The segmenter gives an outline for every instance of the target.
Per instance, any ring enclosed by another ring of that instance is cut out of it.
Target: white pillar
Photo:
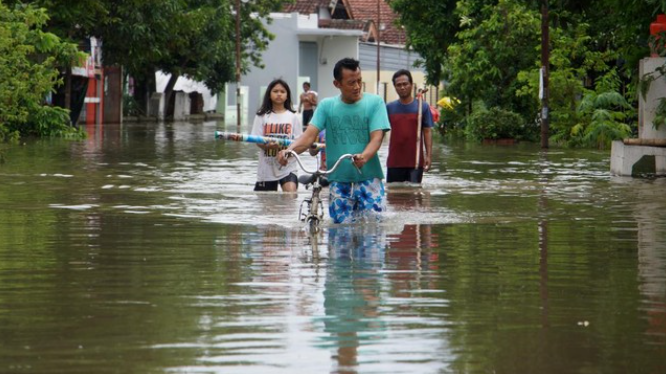
[[[643,79],[647,78],[651,76],[656,78],[651,83],[648,91],[645,97],[639,93],[639,112],[638,137],[644,139],[666,139],[666,125],[662,125],[657,131],[653,124],[656,109],[661,99],[666,98],[666,77],[661,75],[656,69],[666,66],[666,58],[656,57],[649,57],[641,60],[639,66],[639,76]]]

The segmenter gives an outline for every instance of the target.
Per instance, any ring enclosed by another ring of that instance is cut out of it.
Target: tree
[[[235,41],[235,13],[233,0],[84,0],[73,2],[65,0],[35,0],[28,2],[38,7],[44,7],[51,16],[47,24],[48,30],[66,40],[77,43],[90,36],[100,37],[103,42],[103,57],[105,65],[121,65],[136,81],[136,97],[145,111],[150,94],[156,90],[154,75],[157,69],[172,74],[173,80],[167,90],[167,96],[180,75],[204,82],[214,92],[222,91],[226,83],[233,80],[235,68],[233,57]],[[261,20],[290,0],[252,0],[243,5],[241,14],[242,22],[241,39],[243,43],[242,70],[246,71],[249,64],[261,66],[260,52],[265,49],[272,37],[265,28]],[[22,0],[8,0],[14,4],[19,4]],[[65,85],[69,80],[69,75],[65,73]]]
[[[392,9],[399,15],[398,23],[405,28],[408,39],[407,46],[413,48],[423,58],[419,63],[425,68],[428,84],[438,84],[442,75],[442,65],[446,59],[448,47],[455,39],[455,35],[459,29],[459,22],[456,12],[456,6],[457,0],[442,0],[434,2],[429,0],[393,0],[388,2]]]
[[[537,116],[539,86],[538,59],[540,50],[538,29],[532,32],[542,0],[446,0],[435,3],[425,0],[393,0],[389,3],[399,14],[399,22],[406,27],[409,45],[425,59],[423,63],[430,83],[435,83],[444,78],[448,95],[455,95],[465,103],[455,109],[469,116],[477,108],[491,108],[496,106],[520,113],[527,120]],[[562,140],[562,134],[570,134],[579,119],[578,103],[588,90],[594,90],[599,77],[616,67],[620,83],[618,91],[636,105],[638,60],[648,55],[649,24],[657,13],[666,11],[666,0],[550,0],[548,4],[551,57],[549,65],[551,84],[551,126]],[[629,123],[634,118],[630,115],[613,117],[615,122]],[[476,99],[483,105],[474,105]]]
[[[155,91],[154,73],[158,69],[171,74],[172,80],[167,87],[166,96],[169,96],[177,78],[183,76],[202,81],[214,92],[222,91],[226,83],[233,80],[235,65],[233,60],[235,45],[234,13],[233,3],[228,0],[127,0],[108,2],[109,22],[101,27],[99,33],[103,40],[105,63],[122,65],[138,82],[137,98],[144,108],[150,93]],[[241,39],[244,43],[243,66],[261,64],[260,53],[272,38],[259,19],[280,8],[284,0],[255,0],[243,5],[241,15],[242,20]]]
[[[539,40],[539,14],[511,0],[501,0],[497,5],[485,7],[482,11],[490,16],[486,18],[473,18],[464,13],[461,15],[470,19],[456,35],[456,42],[452,43],[448,50],[447,66],[443,73],[448,82],[447,93],[461,99],[469,104],[477,100],[482,101],[488,108],[497,106],[520,113],[528,113],[535,110],[532,102],[516,96],[517,83],[516,78],[520,71],[532,67]]]
[[[66,136],[80,134],[69,126],[68,111],[44,105],[45,99],[59,82],[58,66],[71,66],[83,57],[77,50],[76,45],[64,41],[54,34],[43,31],[49,18],[45,10],[28,5],[17,5],[12,8],[0,3],[0,83],[0,140],[11,139],[32,135],[51,136]]]
[[[78,44],[86,38],[94,34],[93,30],[100,24],[105,23],[107,14],[106,5],[104,0],[80,0],[76,1],[56,0],[35,0],[31,1],[11,0],[4,1],[11,5],[16,5],[27,3],[37,8],[41,8],[45,9],[49,17],[45,26],[46,30],[56,35],[67,42]],[[70,105],[71,85],[72,81],[71,70],[70,66],[65,63],[61,62],[61,66],[64,71],[64,83],[65,87],[64,92],[65,96],[64,101],[65,108],[69,109]]]

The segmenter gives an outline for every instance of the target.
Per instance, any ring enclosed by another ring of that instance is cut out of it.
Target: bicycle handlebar
[[[319,170],[311,171],[306,169],[301,162],[300,158],[296,152],[292,151],[288,151],[286,154],[286,158],[293,156],[296,160],[301,169],[305,172],[309,174],[317,174],[323,176],[329,175],[335,171],[344,159],[353,159],[355,155],[349,154],[344,154],[340,156],[331,169],[325,171]],[[359,174],[362,174],[361,170],[353,163],[351,164],[355,167]]]

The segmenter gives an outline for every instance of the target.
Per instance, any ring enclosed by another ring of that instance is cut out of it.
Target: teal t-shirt
[[[390,131],[390,126],[385,103],[379,95],[364,93],[362,99],[353,104],[345,104],[339,96],[324,99],[318,104],[310,123],[320,130],[326,130],[326,160],[327,168],[331,169],[340,156],[347,153],[353,154],[362,153],[369,142],[371,131]],[[362,174],[358,173],[357,169],[352,165],[351,160],[344,160],[335,172],[328,176],[329,180],[339,182],[358,182],[375,178],[383,179],[384,175],[377,153],[361,169]]]

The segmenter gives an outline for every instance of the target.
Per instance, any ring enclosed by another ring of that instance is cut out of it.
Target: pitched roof
[[[377,23],[377,8],[378,2],[380,7],[380,24],[383,26],[380,32],[380,41],[389,44],[405,44],[406,38],[405,31],[395,25],[395,21],[397,16],[386,2],[386,0],[297,0],[293,3],[284,4],[283,11],[288,13],[295,12],[302,14],[318,14],[320,8],[327,8],[330,12],[335,5],[337,11],[333,13],[333,20],[320,20],[320,27],[325,28],[355,29],[367,31],[372,31],[368,37],[368,39],[374,40],[374,28],[369,25]],[[344,18],[340,18],[343,13],[341,9],[347,10]],[[346,18],[348,16],[347,22],[339,22]],[[354,23],[348,23],[353,19]]]
[[[380,41],[389,44],[405,44],[406,37],[404,30],[395,25],[397,16],[385,0],[342,0],[347,3],[348,10],[351,14],[351,18],[357,20],[361,19],[376,22],[378,18],[377,10],[378,2],[380,10],[379,14],[380,18]]]
[[[287,13],[297,12],[300,14],[309,14],[318,13],[318,9],[320,6],[327,7],[331,1],[329,0],[298,0],[293,3],[288,3],[283,5],[283,11]]]
[[[370,22],[361,20],[353,20],[335,19],[330,20],[321,20],[319,23],[320,27],[325,28],[339,29],[348,30],[360,30],[368,32],[370,27]]]

